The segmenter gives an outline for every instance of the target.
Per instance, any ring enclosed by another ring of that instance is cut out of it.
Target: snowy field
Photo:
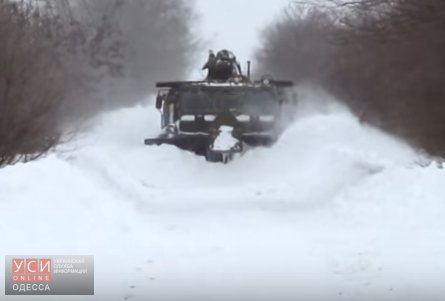
[[[445,172],[434,163],[424,168],[415,163],[423,159],[405,144],[374,129],[361,125],[355,117],[321,93],[305,89],[300,92],[301,104],[297,121],[272,149],[256,149],[228,165],[208,164],[204,159],[171,147],[144,147],[142,139],[158,134],[159,116],[151,107],[139,107],[117,111],[104,116],[90,132],[40,161],[9,167],[0,171],[0,254],[94,254],[96,263],[96,295],[92,297],[57,297],[53,300],[249,300],[444,300],[445,293]],[[1,300],[29,300],[25,297],[0,297]],[[4,276],[1,272],[0,285],[3,291]],[[49,300],[48,296],[32,300]]]

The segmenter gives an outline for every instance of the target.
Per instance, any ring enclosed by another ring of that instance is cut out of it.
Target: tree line
[[[63,141],[72,128],[76,128],[86,120],[105,110],[134,105],[139,102],[151,91],[156,80],[182,77],[187,71],[196,43],[193,33],[194,12],[191,2],[178,0],[0,0],[0,167],[16,163],[29,161],[40,157]]]
[[[319,84],[343,101],[364,121],[404,138],[414,145],[434,155],[445,156],[445,0],[374,0],[346,1],[332,0],[325,1],[323,5],[306,1],[294,1],[279,20],[265,29],[263,43],[257,55],[263,69],[278,76],[292,78],[299,82],[310,81]]]

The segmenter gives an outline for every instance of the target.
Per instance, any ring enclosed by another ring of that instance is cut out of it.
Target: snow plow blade
[[[186,150],[192,150],[199,154],[205,154],[209,146],[212,142],[213,138],[208,135],[177,135],[169,137],[167,136],[162,136],[155,138],[145,139],[145,145],[150,146],[172,145],[180,148]],[[253,134],[242,134],[240,140],[247,145],[254,147],[261,146],[269,146],[275,143],[278,138],[271,135]]]
[[[205,142],[209,142],[210,138],[207,136],[176,136],[172,137],[160,137],[156,138],[148,139],[145,140],[145,145],[158,145],[167,144],[174,145],[178,146],[184,144],[191,144],[196,143],[199,141]]]
[[[155,138],[145,140],[145,145],[149,146],[172,145],[184,150],[190,151],[194,152],[199,155],[205,155],[208,147],[211,141],[210,136],[206,135],[178,135],[174,136],[162,136]]]

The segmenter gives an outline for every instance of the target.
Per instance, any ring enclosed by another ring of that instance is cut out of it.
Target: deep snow
[[[157,134],[159,129],[159,113],[150,107],[139,107],[112,112],[101,118],[92,131],[45,158],[36,162],[9,167],[0,171],[0,254],[94,254],[96,262],[96,297],[65,297],[57,300],[343,300],[442,300],[445,296],[445,173],[433,163],[424,168],[415,163],[423,158],[402,142],[360,123],[346,109],[332,101],[329,96],[311,89],[301,89],[297,121],[273,148],[255,149],[228,165],[208,164],[204,159],[171,147],[144,147],[143,139]],[[28,299],[8,296],[5,300]],[[5,276],[0,272],[1,288]]]

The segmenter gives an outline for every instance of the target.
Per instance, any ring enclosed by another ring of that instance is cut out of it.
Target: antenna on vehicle
[[[251,78],[251,61],[247,61],[247,76],[250,81]]]

